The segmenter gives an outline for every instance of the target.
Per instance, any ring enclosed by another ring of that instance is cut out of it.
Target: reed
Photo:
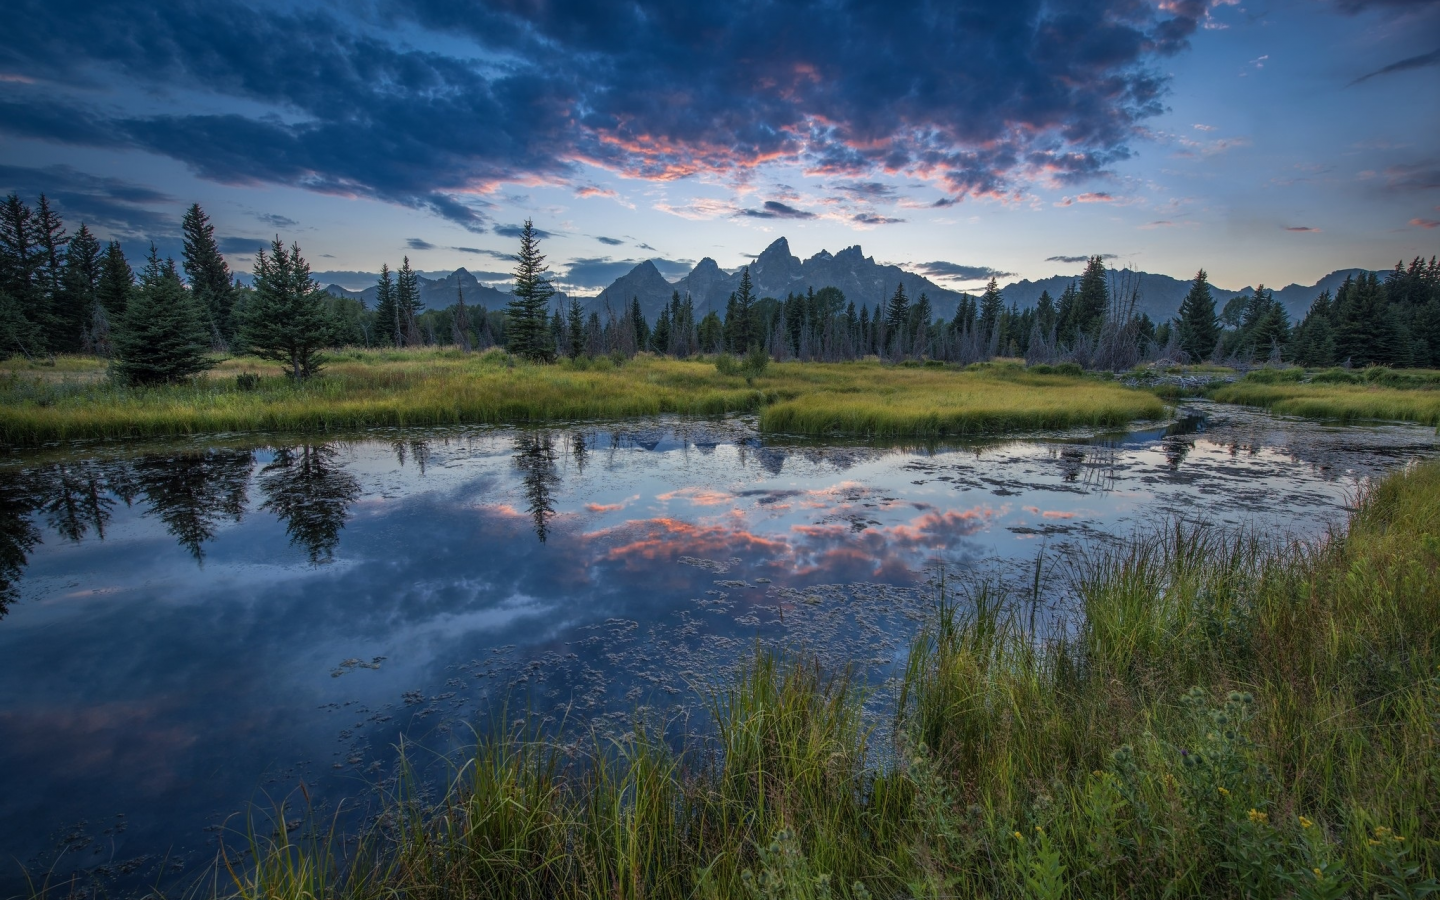
[[[1340,369],[1313,374],[1308,381],[1301,381],[1300,369],[1278,374],[1258,372],[1209,392],[1210,398],[1221,402],[1266,408],[1281,414],[1349,422],[1367,420],[1406,421],[1440,426],[1440,373],[1420,371],[1393,372],[1387,369],[1351,373]]]
[[[970,369],[885,366],[875,362],[774,364],[759,377],[722,374],[712,362],[643,357],[618,362],[605,358],[541,365],[522,364],[501,351],[467,355],[454,350],[349,351],[335,355],[320,377],[297,385],[257,359],[229,358],[206,376],[181,384],[135,389],[107,378],[101,361],[64,357],[51,368],[11,360],[0,368],[0,441],[16,446],[85,438],[115,439],[256,431],[329,432],[366,427],[520,423],[621,418],[662,414],[709,415],[759,411],[763,430],[813,434],[845,433],[924,436],[1084,425],[1114,425],[1162,415],[1165,407],[1152,396],[1096,380],[1059,375],[1029,375],[1016,365]]]
[[[1242,533],[1174,525],[1083,555],[1071,570],[1080,616],[1065,638],[1025,634],[1014,599],[992,583],[939,592],[935,619],[913,643],[897,707],[894,747],[873,748],[856,677],[764,651],[712,700],[713,737],[677,750],[647,732],[571,761],[550,741],[515,739],[513,729],[482,740],[469,766],[437,803],[397,797],[355,851],[338,839],[298,846],[280,833],[249,869],[236,867],[230,894],[240,898],[311,897],[386,897],[1174,897],[1270,898],[1423,897],[1436,892],[1440,855],[1440,462],[1428,462],[1386,478],[1363,495],[1346,529],[1314,543],[1273,543]]]

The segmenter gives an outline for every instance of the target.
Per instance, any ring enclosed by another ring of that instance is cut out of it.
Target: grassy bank
[[[275,373],[275,366],[247,358],[228,359],[209,375],[189,383],[141,389],[113,383],[98,360],[63,358],[52,368],[13,361],[0,368],[0,441],[21,446],[74,438],[127,438],[252,431],[322,432],[376,426],[518,423],[633,417],[665,413],[698,414],[762,411],[761,429],[809,434],[841,433],[931,436],[1028,428],[1112,425],[1163,415],[1163,405],[1151,395],[1086,378],[1029,374],[1011,365],[972,371],[884,366],[877,363],[776,364],[757,379],[721,374],[711,362],[640,357],[617,366],[606,358],[582,364],[526,365],[498,352],[468,355],[453,351],[359,351],[336,355],[322,376],[300,386]],[[258,383],[242,384],[237,375],[260,372]]]
[[[1035,644],[1018,630],[1001,597],[985,588],[949,603],[911,649],[896,720],[897,753],[877,767],[853,680],[765,654],[714,702],[715,739],[679,754],[644,735],[576,762],[541,741],[489,739],[439,802],[398,796],[358,848],[333,839],[261,838],[258,867],[234,855],[233,890],[243,898],[520,897],[1215,897],[1256,898],[1421,897],[1434,889],[1440,846],[1440,463],[1388,477],[1363,499],[1345,531],[1315,545],[1274,546],[1212,529],[1172,528],[1090,556],[1074,572],[1085,618],[1070,641]]]
[[[1440,426],[1440,372],[1369,370],[1362,372],[1333,370],[1306,376],[1297,369],[1276,372],[1263,370],[1209,392],[1209,396],[1216,401],[1266,408],[1282,414],[1346,421],[1373,420],[1398,420]]]

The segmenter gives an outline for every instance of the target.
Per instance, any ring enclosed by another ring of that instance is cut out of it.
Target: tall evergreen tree
[[[1178,311],[1177,338],[1181,347],[1189,356],[1193,363],[1209,359],[1220,337],[1220,326],[1213,297],[1209,288],[1207,273],[1202,269],[1197,272],[1191,288],[1182,302]]]
[[[992,276],[980,301],[979,316],[979,335],[982,341],[989,345],[997,336],[997,330],[1004,307],[1002,294],[994,277]]]
[[[37,244],[33,211],[12,192],[0,207],[0,293],[6,300],[0,304],[0,325],[6,353],[18,351],[31,355],[45,352],[44,315],[44,294],[40,285],[41,252]]]
[[[309,265],[301,255],[298,243],[292,243],[288,252],[277,236],[273,241],[270,255],[261,250],[257,255],[253,276],[253,296],[244,308],[240,338],[250,351],[261,358],[281,362],[296,382],[319,372],[324,360],[320,351],[331,343],[333,327],[325,297],[311,277]]]
[[[418,317],[423,308],[420,298],[418,276],[411,268],[407,256],[402,258],[402,265],[397,274],[395,298],[400,322],[400,346],[419,346],[422,341],[419,329]]]
[[[548,306],[554,291],[546,275],[545,256],[539,252],[539,237],[531,220],[527,218],[520,237],[520,250],[516,257],[515,283],[506,313],[506,335],[510,351],[518,356],[535,361],[548,361],[553,359],[554,351],[550,343],[548,324]]]
[[[910,317],[910,332],[914,335],[913,352],[916,356],[926,356],[929,351],[929,329],[933,322],[933,309],[926,293],[922,291],[919,297],[912,306]]]
[[[886,332],[887,350],[893,349],[896,354],[904,354],[907,342],[905,338],[908,329],[910,304],[904,290],[903,283],[899,283],[895,292],[885,306],[884,321]]]
[[[1056,326],[1057,314],[1055,304],[1047,290],[1043,290],[1037,302],[1035,313],[1036,323],[1042,335],[1048,340],[1052,340]]]
[[[98,289],[101,275],[101,252],[99,243],[83,222],[68,244],[60,294],[55,307],[56,318],[62,322],[61,334],[67,338],[66,348],[77,350],[90,350],[96,348],[97,324],[102,324],[108,332],[108,321],[98,322],[96,318]]]
[[[584,309],[578,297],[572,296],[569,300],[569,306],[567,316],[567,329],[569,340],[568,354],[572,358],[578,358],[584,355],[586,347],[586,341]]]
[[[1091,257],[1081,278],[1078,294],[1075,299],[1073,316],[1075,335],[1097,336],[1105,318],[1109,305],[1110,295],[1106,270],[1101,255],[1096,255]]]
[[[754,321],[754,308],[756,299],[754,295],[753,286],[748,265],[742,269],[740,284],[735,295],[735,324],[733,334],[732,350],[737,353],[746,353],[763,339]]]
[[[375,331],[377,344],[398,347],[402,346],[404,330],[394,283],[388,264],[382,262],[382,268],[377,284]]]
[[[101,271],[96,293],[97,299],[113,327],[122,320],[135,284],[134,274],[118,242],[112,240],[107,246],[101,262]]]
[[[463,297],[463,288],[457,278],[457,301],[455,310],[452,320],[452,336],[456,344],[461,348],[462,352],[469,353],[472,349],[471,326],[470,318]]]
[[[122,322],[115,339],[116,372],[132,384],[151,384],[176,381],[187,378],[213,367],[215,361],[206,355],[209,345],[205,327],[193,298],[184,288],[173,260],[160,261],[156,247],[152,244],[139,288],[129,300]]]
[[[213,345],[218,349],[226,349],[234,343],[238,328],[234,315],[235,293],[233,277],[214,237],[214,229],[208,217],[197,203],[192,205],[182,218],[183,252],[183,265],[190,287],[206,316]]]
[[[1077,285],[1072,281],[1062,293],[1057,305],[1056,315],[1057,325],[1057,343],[1066,346],[1073,346],[1077,335],[1075,310],[1078,297]]]
[[[81,335],[69,333],[67,320],[58,313],[62,298],[65,253],[69,240],[61,218],[51,206],[46,196],[41,194],[34,214],[34,233],[38,255],[37,285],[40,295],[40,307],[35,320],[45,333],[50,352],[65,352],[79,349]]]

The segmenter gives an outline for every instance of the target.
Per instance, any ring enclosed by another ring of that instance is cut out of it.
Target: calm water
[[[1432,429],[1413,427],[1336,428],[1199,403],[1174,427],[1099,436],[1055,435],[994,443],[917,448],[759,439],[750,420],[654,421],[616,426],[375,432],[332,443],[268,437],[148,446],[97,445],[11,456],[0,469],[0,896],[22,889],[17,859],[39,872],[80,873],[118,884],[183,876],[206,865],[237,811],[305,788],[326,810],[390,776],[401,737],[433,754],[460,746],[505,703],[587,729],[623,731],[637,713],[658,716],[679,732],[696,709],[696,689],[719,678],[761,640],[806,647],[836,662],[855,659],[882,675],[899,657],[934,595],[924,582],[934,567],[1025,571],[1040,553],[1054,565],[1084,543],[1115,538],[1173,517],[1258,526],[1277,536],[1314,534],[1340,518],[1363,479],[1438,449]]]

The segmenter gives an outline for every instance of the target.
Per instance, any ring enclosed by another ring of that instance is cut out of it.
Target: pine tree
[[[6,354],[19,350],[29,356],[45,352],[44,317],[44,296],[39,279],[42,257],[36,242],[34,218],[31,209],[12,192],[0,207],[0,294],[6,298],[0,306],[0,329]]]
[[[457,302],[455,312],[452,318],[452,336],[456,344],[461,348],[462,352],[468,353],[472,350],[471,326],[469,315],[463,299],[463,288],[457,278]]]
[[[102,314],[97,320],[97,296],[101,273],[101,253],[99,243],[83,222],[68,244],[59,299],[55,307],[55,315],[63,324],[61,334],[72,336],[68,344],[76,350],[93,350],[96,346],[97,333],[102,330],[108,331],[108,322]]]
[[[754,316],[755,297],[748,265],[742,269],[741,280],[735,296],[735,325],[733,335],[732,350],[736,353],[745,353],[761,341],[761,336],[755,327]]]
[[[107,246],[101,262],[101,272],[97,290],[97,299],[113,326],[122,320],[135,285],[134,274],[118,242],[112,240]]]
[[[632,297],[632,302],[630,310],[630,316],[634,330],[635,344],[637,350],[645,348],[649,344],[650,330],[637,297]]]
[[[67,327],[68,323],[58,310],[62,302],[62,288],[65,254],[69,239],[60,217],[53,209],[45,195],[40,194],[34,217],[34,236],[38,254],[37,285],[40,295],[40,305],[34,320],[45,332],[48,349],[52,352],[71,352],[79,349],[82,337],[80,332],[71,333]]]
[[[585,321],[583,307],[578,297],[572,296],[569,301],[567,320],[567,327],[569,338],[569,354],[571,358],[578,358],[584,355],[586,346]]]
[[[924,356],[928,354],[929,350],[928,342],[929,330],[933,320],[933,310],[927,295],[923,290],[919,297],[912,307],[910,315],[910,331],[915,336],[913,352],[916,356]]]
[[[1043,290],[1037,302],[1036,311],[1036,324],[1044,337],[1048,340],[1053,340],[1057,319],[1057,313],[1054,302],[1047,290]]]
[[[545,256],[539,252],[539,238],[531,220],[527,218],[520,239],[520,250],[516,257],[515,284],[506,313],[506,334],[510,351],[518,356],[535,361],[550,361],[554,354],[548,335],[548,306],[554,291],[546,275]]]
[[[895,292],[885,307],[884,321],[886,332],[887,350],[893,349],[896,354],[904,354],[906,342],[904,338],[909,322],[909,301],[904,290],[903,283],[899,283]]]
[[[399,345],[408,346],[417,346],[421,344],[421,339],[417,317],[423,309],[419,294],[418,275],[411,269],[407,255],[402,260],[402,265],[397,274],[396,303],[399,316]]]
[[[206,315],[212,342],[216,349],[225,350],[235,341],[237,329],[234,313],[235,293],[232,275],[214,237],[214,229],[207,216],[198,204],[192,204],[182,219],[183,251],[183,265],[192,291]]]
[[[1202,268],[1197,273],[1190,289],[1180,306],[1177,318],[1177,338],[1180,345],[1194,363],[1209,359],[1219,339],[1220,327],[1214,300],[1209,287],[1207,273]]]
[[[1107,275],[1102,257],[1098,255],[1091,257],[1081,278],[1079,289],[1074,301],[1073,314],[1074,331],[1076,336],[1085,335],[1093,338],[1097,335],[1104,321],[1110,298]]]
[[[257,255],[254,270],[252,299],[246,304],[241,325],[241,339],[251,352],[263,359],[281,362],[294,380],[299,381],[318,373],[324,361],[320,351],[332,340],[333,324],[323,294],[310,276],[310,267],[301,255],[299,245],[293,242],[288,252],[277,236],[268,255],[262,250]]]
[[[998,287],[997,280],[992,276],[985,291],[980,300],[979,315],[979,337],[988,347],[997,336],[997,330],[1004,307],[1002,294]]]
[[[115,340],[117,374],[133,384],[151,384],[177,381],[195,375],[212,367],[216,363],[206,355],[209,345],[204,324],[192,297],[184,288],[173,260],[161,262],[153,243],[139,287],[130,298]]]
[[[388,264],[382,262],[382,268],[377,284],[375,326],[376,342],[397,348],[402,345],[404,332],[394,284]]]

